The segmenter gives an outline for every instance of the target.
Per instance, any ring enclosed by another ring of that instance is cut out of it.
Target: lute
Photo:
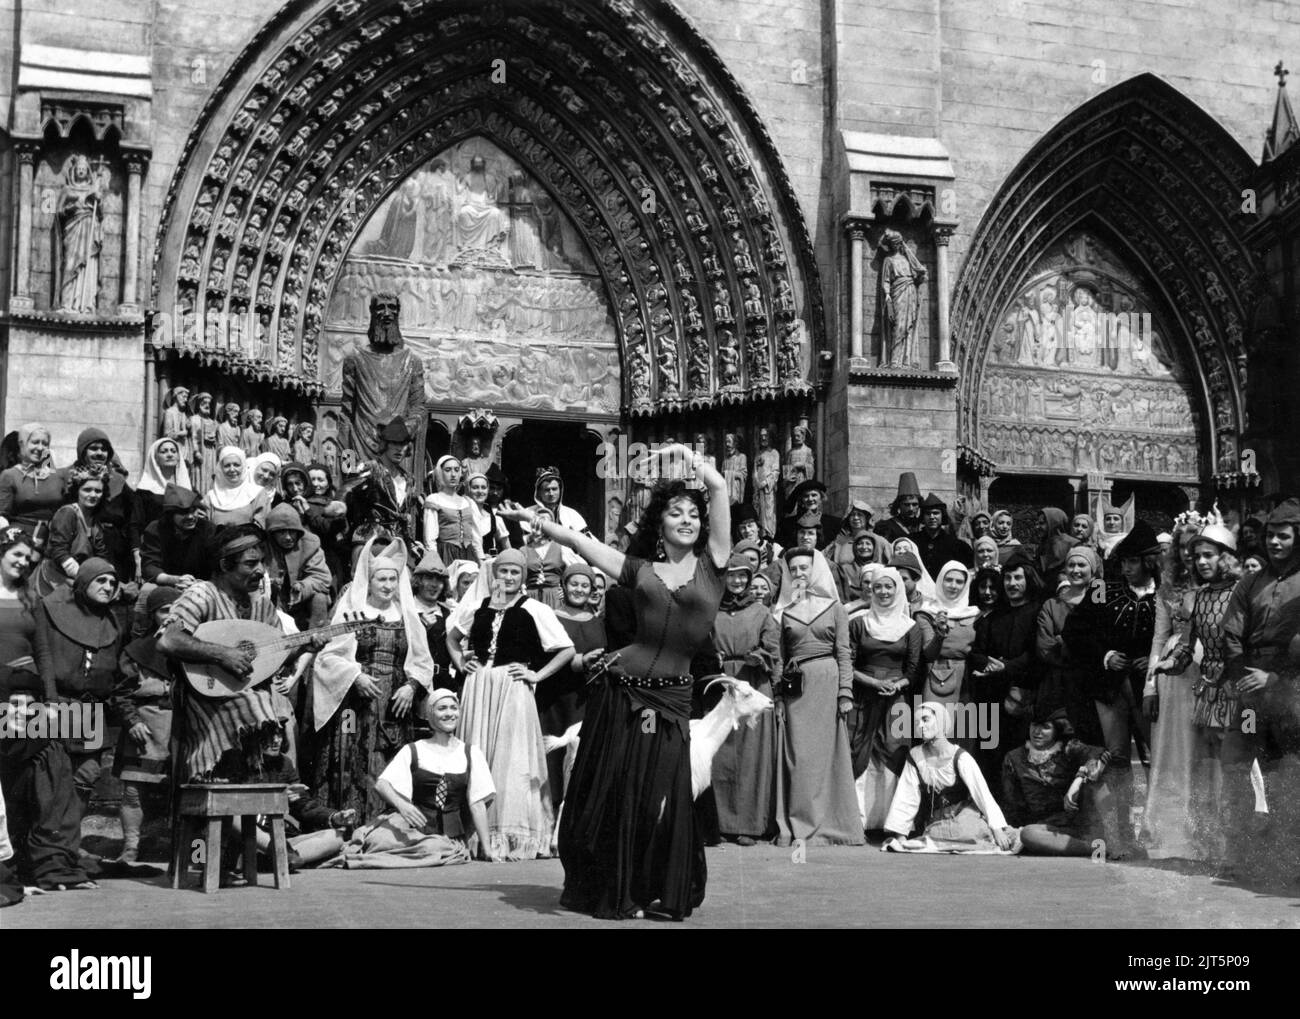
[[[250,647],[254,653],[251,672],[246,676],[237,676],[215,663],[182,663],[186,678],[192,689],[201,696],[217,699],[231,698],[275,675],[284,665],[292,653],[318,638],[329,639],[375,626],[375,621],[356,616],[327,626],[289,635],[269,625],[249,620],[222,620],[203,623],[194,631],[194,637],[203,641],[228,647]]]

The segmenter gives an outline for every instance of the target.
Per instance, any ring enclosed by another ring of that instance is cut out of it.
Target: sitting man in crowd
[[[1100,812],[1105,806],[1105,787],[1096,785],[1110,760],[1109,750],[1087,745],[1075,739],[1064,708],[1032,722],[1027,743],[1009,752],[1003,761],[1001,802],[1009,825],[1020,827],[1021,850],[1027,854],[1066,856],[1091,856],[1095,840],[1103,834]],[[1100,795],[1080,797],[1085,785],[1092,786]]]
[[[270,510],[267,517],[267,570],[276,606],[292,617],[300,629],[316,628],[326,624],[329,618],[332,577],[319,538],[306,530],[296,509],[288,503],[281,503]]]
[[[163,516],[145,527],[142,537],[141,550],[142,575],[145,583],[184,590],[198,580],[207,579],[209,571],[206,550],[212,531],[203,514],[200,494],[169,483],[163,495]]]
[[[290,815],[286,818],[290,870],[321,863],[339,854],[358,821],[357,812],[351,809],[334,811],[309,794],[307,787],[301,783],[298,770],[285,751],[288,744],[285,728],[292,720],[283,716],[276,722],[266,721],[246,729],[240,734],[240,747],[226,750],[214,771],[213,779],[241,783],[279,783],[288,786]],[[232,827],[232,837],[223,852],[231,862],[239,859],[242,845],[241,819],[235,818]],[[256,834],[259,855],[267,854],[271,844],[271,833],[259,823]]]

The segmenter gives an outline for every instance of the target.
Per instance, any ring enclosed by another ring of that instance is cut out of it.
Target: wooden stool
[[[269,817],[271,829],[271,850],[274,868],[274,884],[277,889],[289,888],[288,855],[284,819],[288,811],[287,785],[272,783],[243,784],[182,784],[173,843],[172,889],[180,888],[183,875],[188,871],[191,838],[205,828],[205,853],[203,873],[203,892],[217,891],[220,882],[223,830],[228,818],[241,817],[244,875],[250,886],[257,885],[257,816]]]

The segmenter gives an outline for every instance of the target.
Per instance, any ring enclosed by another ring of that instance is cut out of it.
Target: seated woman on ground
[[[901,773],[885,824],[887,838],[881,849],[902,852],[963,852],[986,853],[1019,851],[1015,830],[1009,827],[972,756],[948,740],[953,718],[942,704],[926,701],[915,712],[916,735],[922,742],[904,755]],[[919,831],[917,838],[909,838],[913,831]]]
[[[392,808],[364,827],[357,830],[334,865],[357,869],[435,866],[468,862],[475,847],[481,860],[494,863],[488,827],[487,807],[496,794],[489,766],[479,746],[464,743],[454,735],[460,720],[460,701],[455,693],[445,688],[434,690],[424,703],[433,736],[404,745],[377,780],[376,793]]]
[[[48,728],[34,719],[44,711],[45,684],[34,671],[4,665],[0,667],[0,703],[7,707],[3,722],[9,731],[0,740],[0,794],[4,799],[6,828],[14,850],[12,866],[20,883],[54,891],[98,889],[83,868],[80,851],[81,804],[75,789],[72,764],[62,741],[35,734]],[[23,733],[23,738],[9,738],[9,733]]]
[[[1104,795],[1104,788],[1097,785],[1111,757],[1107,750],[1073,739],[1073,731],[1064,707],[1032,722],[1027,743],[1009,752],[1002,763],[1002,798],[1010,824],[1021,826],[1020,839],[1025,854],[1069,856],[1091,856],[1094,840],[1102,836],[1101,810],[1106,805],[1082,794],[1089,785]]]

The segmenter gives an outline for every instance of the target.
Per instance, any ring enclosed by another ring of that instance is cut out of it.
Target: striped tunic
[[[180,733],[180,751],[183,781],[201,781],[207,777],[225,751],[240,748],[239,734],[247,728],[278,721],[280,702],[286,700],[273,690],[269,681],[228,699],[209,699],[187,688],[184,693],[184,723]],[[176,626],[192,635],[199,625],[212,621],[244,619],[283,629],[273,601],[260,592],[253,594],[245,612],[213,583],[205,581],[192,584],[172,605],[163,629]]]

